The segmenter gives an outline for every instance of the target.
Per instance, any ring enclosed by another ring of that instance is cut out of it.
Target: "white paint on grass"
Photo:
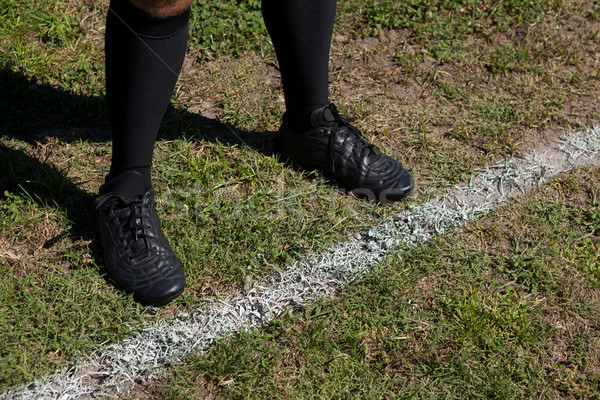
[[[65,372],[58,372],[30,384],[14,388],[1,395],[0,399],[55,399],[117,397],[137,383],[150,379],[170,364],[182,361],[187,355],[208,349],[217,339],[227,337],[265,324],[296,305],[307,304],[317,299],[333,295],[340,287],[367,274],[393,250],[408,250],[425,242],[433,236],[466,223],[497,207],[505,200],[515,195],[526,194],[551,177],[579,166],[600,164],[600,126],[586,131],[571,135],[562,140],[540,145],[527,154],[487,168],[475,176],[464,186],[452,189],[445,195],[424,204],[415,206],[324,252],[311,255],[293,263],[267,281],[245,293],[235,293],[223,299],[212,302],[194,311],[150,325],[137,335],[100,349]]]

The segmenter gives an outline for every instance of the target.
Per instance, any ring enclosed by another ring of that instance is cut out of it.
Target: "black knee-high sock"
[[[336,0],[262,0],[262,10],[265,23],[275,48],[281,72],[287,111],[288,120],[295,130],[304,130],[310,127],[310,114],[313,110],[329,103],[328,96],[328,67],[330,46],[336,9]]]
[[[147,189],[151,187],[150,171],[155,140],[181,69],[186,50],[188,31],[189,9],[180,15],[164,18],[149,17],[126,0],[112,0],[107,17],[105,41],[106,69],[106,88],[113,143],[113,152],[111,169],[107,180],[123,172],[133,170],[140,172],[144,176]]]

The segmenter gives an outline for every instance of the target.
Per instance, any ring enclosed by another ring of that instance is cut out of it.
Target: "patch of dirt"
[[[442,283],[445,279],[444,272],[435,271],[418,280],[413,286],[412,291],[415,293],[434,294],[440,290]]]
[[[600,343],[600,334],[598,331],[598,321],[587,319],[574,313],[566,315],[558,310],[553,310],[555,311],[546,313],[545,317],[548,323],[557,329],[557,334],[555,335],[548,348],[548,356],[547,363],[550,368],[556,365],[565,365],[571,363],[572,359],[578,355],[573,346],[575,340],[583,335],[596,340],[587,340],[582,344],[585,349],[586,358],[596,359],[595,361],[587,365],[595,371],[600,371],[600,360],[598,351]]]
[[[220,119],[224,116],[228,96],[242,102],[239,106],[249,110],[257,109],[262,103],[261,99],[280,88],[280,75],[274,61],[262,59],[259,55],[249,53],[241,57],[221,56],[214,60],[206,62],[199,62],[196,54],[187,54],[181,76],[179,90],[188,98],[183,104],[190,113],[198,113],[209,119]],[[275,100],[283,106],[284,100],[281,91]]]
[[[4,235],[0,235],[0,256],[9,262],[15,262],[20,261],[24,263],[37,259],[41,253],[46,251],[45,244],[49,242],[54,238],[59,237],[60,231],[55,220],[49,218],[44,220],[41,224],[37,224],[35,228],[35,233],[28,235],[27,240],[16,240]],[[19,275],[25,275],[29,272],[19,269]]]
[[[554,59],[553,48],[574,48],[573,52],[579,52],[581,59],[572,72],[587,77],[597,74],[600,63],[597,43],[581,40],[600,27],[600,22],[588,20],[582,23],[581,17],[573,16],[564,35],[553,35],[548,39],[546,54],[542,58],[546,69],[556,62],[555,76],[541,76],[531,73],[490,74],[478,60],[459,60],[442,64],[429,55],[418,45],[408,43],[406,32],[387,32],[379,38],[368,38],[349,41],[345,36],[334,37],[331,62],[332,76],[331,90],[334,97],[369,110],[359,118],[367,120],[361,125],[369,135],[375,130],[387,132],[384,136],[372,136],[375,142],[384,138],[396,157],[412,150],[406,142],[411,132],[426,131],[432,141],[447,142],[453,131],[460,123],[464,105],[459,101],[449,101],[436,94],[436,87],[449,83],[459,88],[469,95],[479,95],[483,93],[497,97],[498,101],[509,101],[514,93],[505,89],[515,81],[530,80],[530,86],[522,96],[535,96],[535,112],[543,115],[547,95],[563,97],[560,114],[574,127],[584,127],[597,122],[600,114],[600,103],[597,93],[600,89],[600,80],[585,80],[599,90],[580,89],[561,83],[562,88],[558,88],[555,83],[545,83],[544,79],[567,79],[566,68],[571,66],[568,60]],[[515,120],[510,131],[495,140],[502,146],[516,147],[513,151],[521,151],[536,143],[549,140],[561,134],[566,123],[548,110],[551,119],[537,123]],[[538,40],[553,23],[549,22],[540,26],[517,26],[504,33],[494,33],[486,45],[490,49],[519,43],[526,48],[535,47]],[[459,142],[477,158],[487,152],[487,142],[497,133],[491,132],[487,136],[470,138]],[[398,54],[417,56],[418,62],[412,68],[397,61]]]
[[[169,391],[169,384],[170,374],[163,373],[149,380],[137,383],[125,394],[117,398],[121,398],[131,400],[137,399],[142,400],[163,400]],[[214,400],[218,391],[217,385],[213,383],[200,379],[199,381],[189,382],[185,391],[186,397],[201,400]]]
[[[91,241],[82,239],[75,240],[68,238],[66,233],[62,231],[55,220],[48,218],[40,224],[36,225],[35,232],[31,232],[25,239],[16,240],[6,235],[0,235],[0,260],[6,262],[11,267],[11,275],[16,279],[21,279],[27,277],[51,274],[61,275],[69,272],[71,263],[63,259],[64,253],[83,248],[89,249]],[[91,252],[87,250],[84,256],[83,262],[92,262]]]
[[[163,373],[161,375],[153,377],[152,380],[149,380],[135,384],[127,394],[119,397],[124,399],[155,400],[164,399],[165,391],[167,387],[166,383],[167,379]]]

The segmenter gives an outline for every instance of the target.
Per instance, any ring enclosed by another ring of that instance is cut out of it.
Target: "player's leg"
[[[185,284],[182,267],[160,230],[160,223],[156,214],[150,175],[155,140],[181,68],[186,50],[190,0],[111,0],[106,26],[106,89],[113,143],[113,156],[110,172],[96,202],[99,215],[100,233],[105,260],[110,273],[121,287],[136,294],[143,301],[153,304],[160,304],[170,301],[182,292]]]
[[[414,186],[414,180],[399,163],[381,153],[365,140],[357,129],[347,123],[338,113],[334,105],[328,102],[328,67],[330,46],[336,9],[336,0],[262,0],[262,6],[264,19],[276,51],[281,73],[286,105],[286,114],[283,125],[278,135],[278,149],[281,154],[307,167],[321,169],[334,176],[355,192],[371,193],[381,200],[397,200],[411,193]]]
[[[155,139],[180,71],[186,50],[190,0],[177,1],[151,0],[112,0],[107,17],[105,45],[106,63],[106,86],[113,142],[113,156],[109,179],[123,172],[134,170],[144,175],[146,188],[150,189],[150,170]]]
[[[333,28],[336,9],[336,0],[262,0],[262,7],[264,20],[276,50],[281,73],[287,112],[287,117],[292,125],[299,130],[304,130],[310,128],[310,115],[313,110],[329,104],[328,91],[328,72],[330,44]]]

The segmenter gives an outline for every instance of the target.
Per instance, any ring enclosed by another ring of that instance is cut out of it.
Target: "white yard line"
[[[539,145],[527,154],[490,167],[473,177],[465,186],[456,187],[443,196],[409,209],[372,227],[369,231],[356,236],[319,254],[314,254],[293,263],[267,281],[244,293],[236,293],[174,318],[152,324],[136,335],[100,349],[68,370],[59,372],[1,394],[0,399],[61,399],[99,397],[116,397],[130,389],[137,382],[150,379],[167,366],[183,360],[186,355],[203,351],[213,345],[216,339],[230,336],[242,331],[260,327],[290,308],[332,295],[342,286],[367,274],[393,250],[408,250],[425,242],[433,236],[462,225],[496,208],[510,197],[528,193],[549,178],[577,167],[591,165],[600,166],[600,126],[583,132],[572,134],[561,140]]]

